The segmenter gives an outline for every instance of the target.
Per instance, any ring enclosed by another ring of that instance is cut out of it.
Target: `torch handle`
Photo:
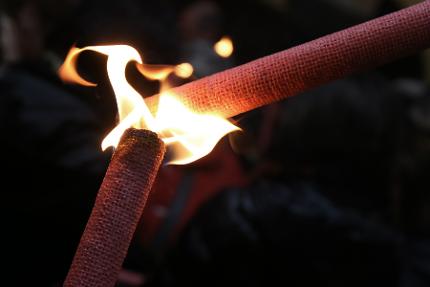
[[[154,132],[143,130],[129,129],[124,134],[113,157],[96,199],[94,206],[66,279],[63,286],[98,286],[103,287],[114,286],[134,233],[142,213],[150,191],[163,158],[165,149],[163,143]]]
[[[179,87],[172,90],[189,109],[201,113],[212,113],[228,118],[239,114],[289,97],[326,83],[360,71],[378,66],[429,47],[430,43],[430,0],[416,5],[301,45],[207,77]],[[158,95],[145,99],[152,112],[157,111]]]

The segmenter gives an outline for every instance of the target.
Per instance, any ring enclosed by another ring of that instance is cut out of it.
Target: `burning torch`
[[[171,164],[187,164],[208,154],[224,134],[240,129],[226,119],[239,114],[289,97],[339,78],[386,63],[429,47],[430,43],[430,0],[428,0],[414,6],[257,60],[170,90],[164,86],[160,94],[145,99],[134,90],[125,77],[125,66],[131,61],[136,63],[138,69],[145,77],[163,81],[169,74],[190,75],[190,65],[152,67],[145,65],[136,50],[128,46],[97,46],[72,49],[60,71],[63,80],[90,86],[96,85],[81,78],[76,71],[76,59],[82,51],[91,50],[108,56],[107,69],[117,100],[120,122],[103,141],[102,147],[116,146],[116,150],[99,192],[91,215],[65,282],[64,286],[114,286],[132,237],[164,155],[166,147],[173,155]]]

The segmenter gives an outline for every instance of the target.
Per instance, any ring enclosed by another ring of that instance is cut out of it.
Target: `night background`
[[[430,52],[423,51],[419,54],[329,84],[281,102],[240,115],[232,119],[244,130],[224,137],[209,156],[187,166],[162,166],[118,281],[118,286],[329,286],[430,286]],[[44,0],[0,0],[1,19],[0,82],[1,179],[2,241],[0,286],[62,286],[113,151],[102,152],[100,142],[117,123],[117,111],[114,95],[106,74],[106,57],[90,52],[83,53],[78,66],[80,72],[100,86],[93,88],[64,84],[56,73],[71,46],[122,44],[134,46],[149,64],[177,64],[189,61],[195,69],[191,79],[171,78],[170,84],[179,85],[239,65],[420,2],[411,0],[239,0],[232,1]],[[130,65],[126,75],[135,88],[148,96],[158,93],[159,84],[146,80]],[[231,37],[235,52],[227,59],[214,53],[213,46],[223,36]]]

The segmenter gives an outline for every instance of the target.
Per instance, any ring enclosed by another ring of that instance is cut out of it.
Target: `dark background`
[[[165,166],[161,170],[119,280],[119,286],[266,286],[271,285],[310,286],[430,286],[430,200],[429,195],[430,155],[430,137],[429,52],[424,52],[365,73],[357,74],[276,104],[238,116],[234,119],[244,131],[225,137],[211,155],[197,163],[181,167]],[[238,0],[234,1],[42,0],[1,0],[0,143],[2,150],[2,244],[0,284],[7,286],[60,286],[66,274],[111,154],[101,152],[100,141],[116,123],[115,100],[105,72],[105,58],[93,53],[85,53],[79,63],[79,71],[100,86],[92,89],[62,84],[56,72],[71,45],[130,44],[141,52],[146,63],[157,64],[193,63],[195,70],[192,80],[238,65],[399,9],[420,1],[368,0]],[[158,83],[142,80],[131,66],[126,73],[135,88],[148,96],[158,92]],[[212,45],[224,35],[231,37],[236,48],[231,58],[222,59],[213,52]],[[185,80],[173,79],[172,83],[181,84]]]

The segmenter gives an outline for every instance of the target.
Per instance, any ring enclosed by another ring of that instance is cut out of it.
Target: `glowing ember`
[[[190,77],[193,73],[194,70],[193,69],[192,65],[188,63],[184,63],[179,65],[175,67],[175,73],[177,76],[185,79]]]
[[[232,40],[228,37],[224,36],[226,37],[221,38],[214,46],[214,51],[220,56],[224,58],[227,58],[231,56],[234,50],[234,48]]]
[[[215,115],[204,115],[195,113],[186,108],[176,96],[168,91],[161,93],[157,114],[153,117],[143,98],[128,82],[125,76],[126,67],[129,62],[134,61],[139,72],[148,79],[161,81],[162,91],[166,88],[165,80],[172,73],[182,78],[191,77],[194,68],[187,62],[176,66],[158,65],[148,65],[144,64],[140,55],[134,48],[126,45],[114,45],[112,46],[91,46],[80,49],[75,47],[71,49],[64,63],[59,71],[60,76],[64,81],[89,86],[97,85],[81,78],[76,70],[76,61],[80,53],[84,51],[94,51],[108,56],[107,65],[108,75],[116,97],[120,122],[107,136],[102,143],[103,150],[111,146],[116,147],[122,135],[126,129],[131,127],[151,130],[159,134],[173,155],[170,164],[186,164],[201,158],[210,153],[219,140],[228,133],[240,129],[227,120]]]

